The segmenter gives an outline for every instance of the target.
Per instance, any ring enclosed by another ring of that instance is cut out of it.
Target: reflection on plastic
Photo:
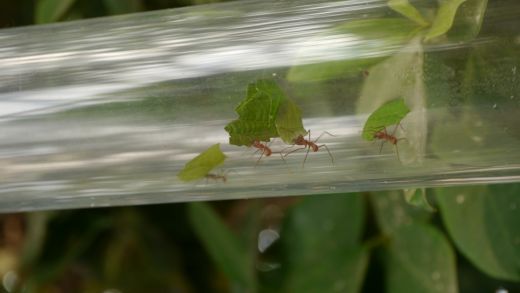
[[[369,113],[356,113],[364,80],[379,78],[385,71],[384,67],[370,71],[367,64],[356,65],[344,78],[315,83],[316,67],[298,67],[362,59],[385,60],[398,67],[406,61],[425,61],[406,51],[416,45],[402,46],[405,35],[389,39],[388,35],[372,33],[368,39],[344,31],[359,29],[360,22],[353,28],[352,21],[385,16],[386,1],[364,1],[312,1],[239,2],[51,25],[0,30],[0,211],[85,207],[296,195],[515,181],[520,181],[519,138],[508,125],[518,125],[518,111],[506,103],[515,103],[520,95],[489,104],[476,100],[467,105],[451,108],[452,102],[431,106],[427,112],[415,111],[408,121],[403,121],[405,136],[420,139],[421,159],[402,165],[390,147],[379,155],[377,146],[361,139],[362,129]],[[234,107],[245,97],[247,84],[260,78],[276,78],[302,111],[304,127],[318,134],[328,130],[335,137],[323,136],[320,142],[327,145],[335,159],[332,167],[327,152],[317,152],[307,159],[305,169],[300,166],[306,152],[295,153],[283,160],[275,154],[287,146],[277,138],[270,146],[274,155],[262,159],[255,168],[254,149],[229,145],[225,125],[236,118]],[[181,182],[175,176],[189,160],[217,142],[228,158],[222,168],[229,171],[227,182]],[[469,44],[460,42],[436,44],[423,49],[433,55],[449,52],[452,59],[466,60],[465,48],[497,44],[494,38],[482,37]],[[520,66],[508,54],[495,55],[496,63]],[[417,153],[418,146],[404,143],[399,148],[401,154]],[[501,21],[516,21],[517,9],[501,14]],[[504,80],[512,82],[517,70],[509,69]],[[393,21],[386,28],[396,31],[402,23]],[[411,95],[427,90],[416,86],[410,90]],[[361,108],[368,109],[371,103],[365,99]],[[383,59],[399,51],[402,56]],[[421,128],[413,128],[415,121],[421,121]],[[363,88],[362,98],[372,91]],[[422,76],[417,74],[412,77],[420,81]]]

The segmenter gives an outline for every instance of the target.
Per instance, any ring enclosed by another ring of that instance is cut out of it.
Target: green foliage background
[[[435,213],[406,202],[403,191],[395,191],[222,202],[11,214],[1,216],[0,273],[4,276],[14,269],[19,277],[8,286],[14,291],[33,292],[100,292],[111,289],[123,292],[492,292],[502,287],[512,292],[520,291],[520,184],[476,186],[424,190],[422,194],[435,208]],[[0,3],[0,26],[8,27],[206,3],[215,1],[117,0],[25,0]],[[326,64],[318,68],[296,68],[288,74],[293,81],[325,79],[348,73],[353,64]],[[433,25],[426,35],[427,40],[445,34],[446,22],[427,19],[403,1],[389,1],[393,9],[422,27],[431,20]],[[425,64],[432,67],[428,89],[432,96],[442,92],[444,97],[454,95],[443,80],[443,64],[426,56]],[[480,99],[490,94],[481,81],[487,78],[476,73],[466,79],[468,89],[479,89]],[[392,32],[392,25],[365,23],[338,29],[372,31],[378,27]],[[475,63],[493,70],[484,56],[488,56],[485,47],[464,68]],[[258,249],[259,242],[270,240],[275,242],[266,250]],[[455,12],[446,6],[442,12],[448,20]],[[468,0],[475,10],[486,1]],[[456,8],[464,1],[442,1]],[[258,238],[267,230],[273,238]],[[364,64],[376,64],[379,60],[363,60]],[[407,41],[411,38],[405,34],[397,39]],[[273,231],[280,231],[279,239],[273,236]],[[458,27],[468,35],[472,31]],[[399,26],[402,20],[391,20]],[[449,161],[457,158],[442,158]]]

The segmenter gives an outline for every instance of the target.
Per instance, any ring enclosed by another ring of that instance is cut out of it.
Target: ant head
[[[299,135],[295,140],[294,138],[294,143],[298,145],[300,145],[305,144],[306,140],[305,139],[302,135]]]

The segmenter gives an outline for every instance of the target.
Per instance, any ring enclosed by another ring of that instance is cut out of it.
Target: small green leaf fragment
[[[400,123],[403,118],[410,112],[410,110],[405,103],[404,99],[400,98],[388,102],[384,104],[374,111],[368,118],[363,128],[362,137],[366,140],[370,141],[374,140],[374,134],[382,130],[386,127]]]
[[[427,26],[429,25],[428,21],[426,21],[419,11],[411,4],[410,4],[408,0],[389,0],[388,2],[388,6],[395,11],[401,14],[421,26]]]
[[[276,122],[276,128],[280,137],[285,143],[292,144],[297,137],[305,135],[307,132],[303,126],[302,117],[302,113],[300,109],[293,101],[289,99],[285,99],[280,108],[277,115]]]
[[[191,181],[203,178],[213,169],[217,166],[223,163],[226,157],[223,153],[220,148],[220,144],[216,143],[205,151],[200,154],[186,164],[184,168],[177,174],[178,178],[183,181]]]
[[[467,0],[446,0],[441,3],[434,20],[430,29],[427,33],[425,37],[425,41],[426,41],[444,34],[450,30],[453,24],[455,16],[460,5]]]

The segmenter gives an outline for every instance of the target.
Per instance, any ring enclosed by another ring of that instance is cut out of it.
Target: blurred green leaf
[[[430,203],[428,200],[425,188],[412,188],[410,189],[404,189],[404,197],[407,203],[425,210],[431,212],[435,211],[435,209]]]
[[[496,278],[520,282],[520,184],[510,184],[508,185],[499,185],[460,187],[437,189],[436,193],[444,223],[458,248],[474,265],[484,272]]]
[[[250,291],[254,291],[256,287],[256,280],[253,273],[253,256],[249,255],[238,239],[212,209],[210,206],[204,203],[191,203],[189,206],[189,217],[195,232],[203,243],[209,254],[230,280],[244,289]]]
[[[216,143],[203,152],[188,162],[182,170],[177,174],[178,178],[184,181],[191,181],[203,178],[212,170],[217,166],[223,163],[226,157],[222,152],[220,148],[220,144]]]
[[[410,205],[404,199],[402,191],[387,191],[383,192],[370,193],[370,199],[375,211],[375,216],[379,227],[383,233],[389,235],[402,226],[409,225],[415,222],[427,222],[430,218],[431,214],[425,211],[424,209]]]
[[[143,10],[143,5],[142,0],[104,0],[104,3],[108,10],[110,14],[120,14],[137,12]]]
[[[371,141],[375,139],[375,134],[380,131],[381,131],[386,127],[400,123],[403,118],[411,111],[406,105],[403,98],[398,99],[392,100],[382,105],[373,112],[372,112],[365,123],[362,133],[362,137],[366,140]]]
[[[411,223],[413,224],[401,226],[395,230],[393,232],[390,244],[386,252],[387,260],[386,280],[387,292],[391,293],[416,292],[427,293],[431,292],[446,293],[451,293],[458,292],[457,283],[454,251],[445,237],[436,229],[429,225],[425,224]]]
[[[74,0],[38,0],[36,5],[35,22],[38,24],[56,22],[63,18],[64,16],[76,1]]]
[[[422,26],[426,26],[430,24],[424,19],[424,18],[418,10],[411,4],[410,4],[408,0],[389,0],[388,3],[389,7],[393,9],[395,11],[403,15],[409,19],[415,22],[419,25]]]
[[[303,82],[329,80],[335,78],[343,78],[348,75],[353,74],[357,75],[372,65],[377,63],[394,52],[401,46],[411,39],[420,29],[416,24],[406,19],[400,18],[382,18],[378,19],[367,19],[351,21],[333,28],[328,34],[329,36],[346,37],[351,37],[356,39],[360,44],[354,52],[351,47],[346,47],[343,59],[320,63],[303,65],[292,67],[288,73],[287,79],[292,82]],[[321,42],[318,38],[315,42]],[[305,56],[300,56],[300,58],[305,58]]]
[[[466,2],[462,4],[459,10],[457,18],[452,28],[449,33],[450,37],[460,41],[469,41],[477,37],[480,31],[486,10],[488,0],[472,0]]]
[[[425,37],[425,42],[431,39],[442,35],[449,31],[452,26],[455,16],[460,5],[467,0],[445,0],[441,1],[434,20],[430,29],[427,33]]]
[[[286,292],[357,292],[361,288],[368,260],[368,253],[360,244],[360,239],[363,228],[364,215],[363,198],[356,194],[343,194],[341,195],[324,195],[307,197],[301,202],[292,208],[288,216],[281,236],[284,246],[284,252],[287,262],[281,266],[287,271]]]

